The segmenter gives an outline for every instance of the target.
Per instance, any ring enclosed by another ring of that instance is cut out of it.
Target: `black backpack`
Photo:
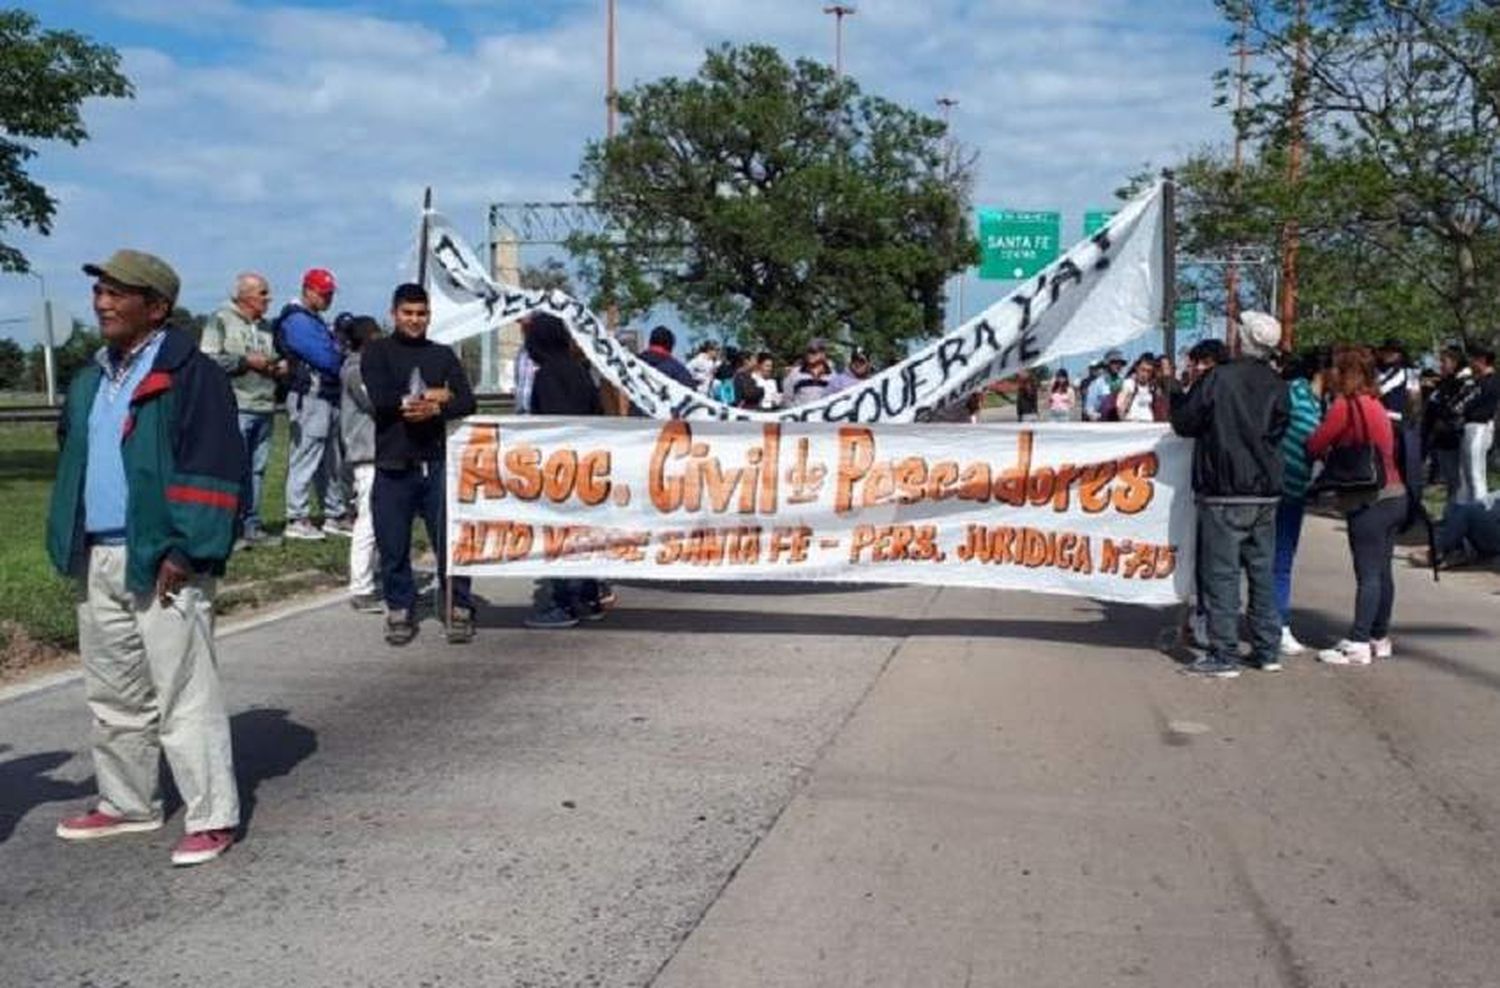
[[[285,340],[284,319],[297,308],[293,304],[286,304],[271,324],[272,345],[277,357],[287,362],[289,369],[288,375],[277,382],[276,393],[276,401],[283,402],[289,393],[304,395],[310,391],[312,384],[311,372],[306,363],[296,356],[287,346]]]

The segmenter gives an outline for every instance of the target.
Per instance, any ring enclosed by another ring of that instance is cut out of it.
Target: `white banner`
[[[850,425],[671,421],[611,418],[569,419],[525,416],[469,418],[450,436],[447,461],[449,571],[472,576],[691,580],[772,580],[902,583],[1002,587],[1146,604],[1167,604],[1185,599],[1192,586],[1194,514],[1190,483],[1191,444],[1157,425]]]
[[[1159,325],[1163,295],[1162,264],[1164,227],[1161,188],[1158,184],[1123,207],[1102,230],[1076,245],[1047,269],[974,318],[912,354],[909,358],[845,391],[808,404],[769,413],[726,406],[659,373],[625,348],[583,304],[559,291],[537,292],[494,283],[474,252],[444,217],[429,214],[428,265],[433,316],[429,337],[449,344],[544,310],[564,319],[577,343],[601,375],[652,418],[853,422],[908,422],[925,420],[934,410],[960,400],[992,380],[1068,356],[1121,345]]]

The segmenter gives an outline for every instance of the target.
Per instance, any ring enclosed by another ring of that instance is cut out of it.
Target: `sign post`
[[[1058,257],[1060,247],[1061,221],[1060,213],[1053,211],[1025,211],[982,209],[979,213],[979,226],[982,254],[979,278],[991,280],[1022,280],[1038,273]]]

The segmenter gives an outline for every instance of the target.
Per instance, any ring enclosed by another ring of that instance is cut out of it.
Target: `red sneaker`
[[[184,835],[174,848],[171,855],[172,864],[176,866],[191,866],[211,861],[226,852],[234,842],[234,830],[226,828],[188,833]]]
[[[134,820],[112,815],[97,809],[81,815],[63,819],[56,826],[55,833],[61,840],[78,841],[106,838],[131,833],[149,832],[162,828],[163,822],[160,818],[152,819]]]

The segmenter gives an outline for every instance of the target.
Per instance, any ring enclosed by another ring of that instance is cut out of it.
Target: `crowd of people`
[[[143,251],[124,250],[86,267],[104,348],[71,382],[59,424],[60,458],[49,510],[47,546],[55,567],[79,583],[78,628],[99,798],[92,809],[57,824],[61,839],[91,840],[163,826],[160,760],[164,756],[185,806],[184,833],[170,855],[177,866],[211,861],[232,846],[240,819],[227,714],[214,651],[212,594],[233,550],[266,544],[262,499],[274,410],[285,401],[291,426],[286,535],[292,538],[350,537],[350,597],[356,609],[385,613],[385,641],[401,647],[416,635],[418,589],[411,562],[412,528],[420,517],[436,557],[445,635],[453,643],[472,640],[476,614],[468,580],[444,574],[446,425],[475,411],[474,393],[454,350],[428,340],[429,300],[423,285],[402,283],[391,295],[389,335],[372,316],[326,317],[337,291],[333,274],[317,267],[303,275],[299,296],[268,323],[271,287],[259,273],[242,274],[198,341],[169,320],[181,284],[169,264]],[[1088,421],[1162,421],[1196,441],[1191,481],[1199,508],[1196,633],[1206,649],[1187,669],[1211,678],[1238,675],[1240,579],[1248,581],[1249,665],[1270,671],[1305,649],[1292,632],[1292,570],[1305,510],[1315,495],[1332,495],[1347,523],[1357,597],[1347,636],[1317,657],[1335,665],[1366,665],[1394,654],[1392,557],[1397,534],[1421,509],[1420,489],[1430,474],[1448,488],[1434,566],[1500,552],[1500,524],[1486,471],[1500,389],[1490,349],[1445,349],[1437,376],[1418,374],[1394,344],[1281,354],[1279,325],[1268,315],[1247,312],[1240,333],[1244,354],[1234,359],[1218,341],[1197,344],[1181,377],[1166,360],[1142,354],[1131,366],[1115,351],[1076,388],[1059,372],[1047,395],[1048,417],[1069,418],[1079,402]],[[857,350],[837,373],[820,339],[779,379],[771,355],[703,347],[685,364],[676,359],[672,331],[658,326],[641,358],[675,379],[746,407],[775,408],[816,400],[869,376],[871,361]],[[540,313],[527,320],[517,383],[517,412],[574,416],[603,414],[600,387],[560,319]],[[606,616],[615,592],[599,579],[540,580],[527,626],[555,629]],[[1039,417],[1040,391],[1033,380],[1017,393],[1022,419]]]
[[[1364,666],[1396,654],[1391,632],[1395,595],[1393,563],[1398,534],[1427,518],[1421,493],[1431,477],[1440,478],[1448,497],[1433,540],[1433,567],[1452,566],[1500,553],[1500,512],[1488,489],[1487,474],[1500,389],[1491,348],[1446,349],[1438,377],[1423,378],[1394,339],[1378,346],[1346,345],[1287,354],[1280,350],[1281,330],[1274,317],[1246,312],[1240,330],[1242,355],[1232,360],[1223,342],[1205,341],[1191,349],[1184,387],[1169,391],[1169,420],[1175,432],[1194,439],[1193,488],[1198,503],[1197,598],[1191,634],[1204,653],[1186,668],[1194,674],[1221,678],[1239,675],[1240,580],[1248,587],[1245,617],[1250,639],[1249,667],[1270,671],[1281,669],[1281,659],[1308,651],[1292,630],[1292,572],[1305,514],[1312,499],[1327,496],[1345,521],[1355,585],[1354,609],[1345,637],[1316,653],[1317,660],[1338,666]]]

